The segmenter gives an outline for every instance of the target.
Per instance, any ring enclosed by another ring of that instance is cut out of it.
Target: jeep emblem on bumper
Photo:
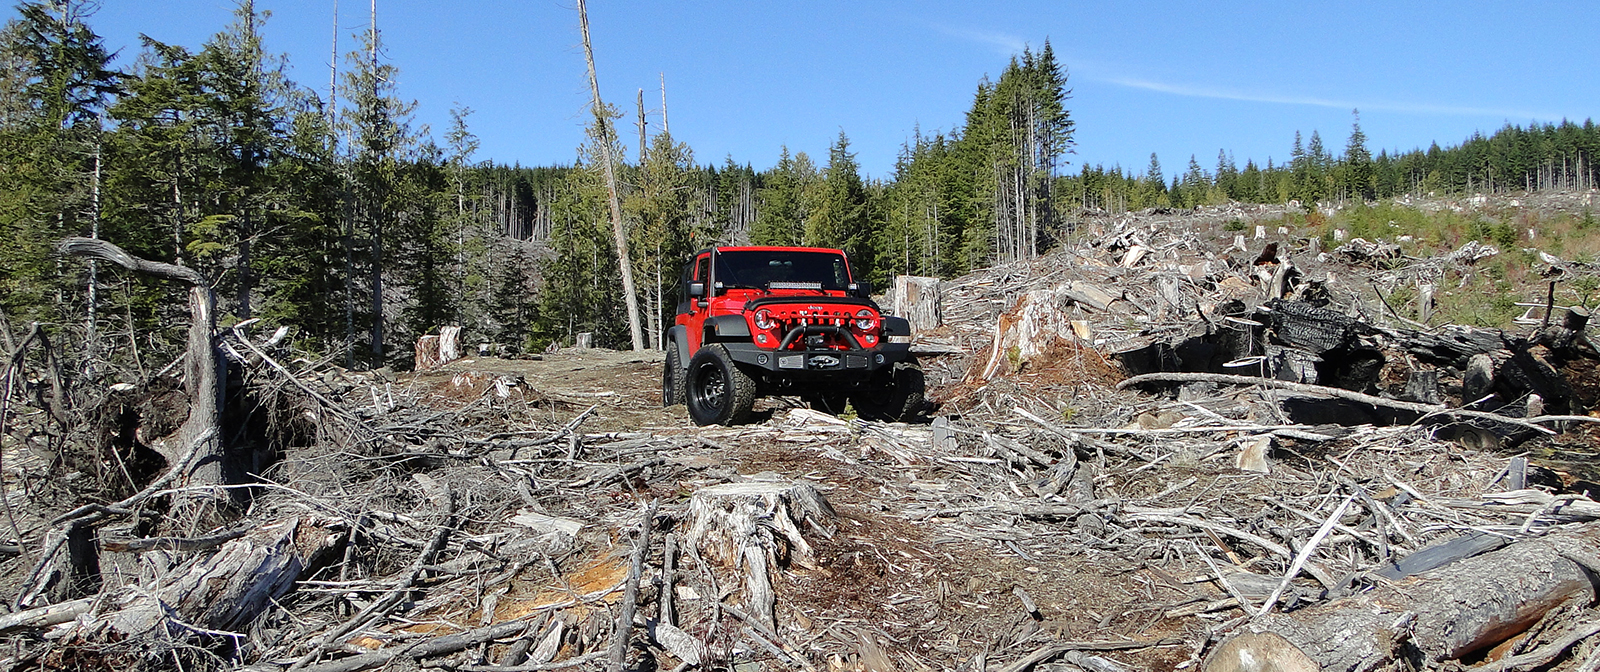
[[[815,355],[810,358],[810,364],[812,368],[833,368],[838,366],[840,362],[839,357],[828,355]]]

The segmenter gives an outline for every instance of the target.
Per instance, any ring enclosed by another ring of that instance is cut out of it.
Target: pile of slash
[[[1282,210],[1236,206],[1200,212],[1086,216],[1078,238],[1047,256],[924,287],[914,344],[930,381],[927,423],[891,424],[820,414],[791,399],[770,399],[750,426],[694,428],[681,408],[661,408],[658,355],[566,349],[531,360],[468,358],[410,374],[348,371],[234,329],[218,336],[229,359],[222,434],[234,472],[216,486],[189,482],[194,466],[159,449],[186,417],[183,385],[170,371],[106,390],[66,389],[36,338],[14,344],[5,397],[3,563],[2,663],[10,669],[495,670],[615,669],[822,670],[1157,670],[1600,669],[1600,522],[1594,455],[1600,451],[1600,352],[1585,309],[1535,298],[1516,332],[1431,323],[1423,305],[1389,303],[1384,289],[1505,252],[1475,243],[1448,257],[1410,260],[1384,241],[1345,241],[1331,249],[1265,225]],[[1540,270],[1559,284],[1600,270],[1551,257]]]

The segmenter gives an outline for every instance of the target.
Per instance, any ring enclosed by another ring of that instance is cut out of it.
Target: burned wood
[[[1346,399],[1372,405],[1421,413],[1425,416],[1442,415],[1492,421],[1498,423],[1522,427],[1546,434],[1554,434],[1554,430],[1541,426],[1540,423],[1568,421],[1579,421],[1586,416],[1541,416],[1523,419],[1509,417],[1493,413],[1389,399],[1343,389],[1264,378],[1219,374],[1195,373],[1153,373],[1132,377],[1117,384],[1118,389],[1150,382],[1207,382],[1242,385],[1256,385]],[[1589,417],[1588,422],[1600,422],[1600,418]]]

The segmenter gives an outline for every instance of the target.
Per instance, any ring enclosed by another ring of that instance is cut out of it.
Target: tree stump
[[[1033,290],[1020,297],[1015,307],[999,317],[989,355],[981,371],[981,378],[988,379],[1006,371],[1014,372],[1026,364],[1042,356],[1053,347],[1062,342],[1072,342],[1078,338],[1079,331],[1074,325],[1076,313],[1073,304],[1095,310],[1108,310],[1119,298],[1094,285],[1079,283],[1066,283],[1047,289]]]
[[[460,336],[462,327],[456,326],[444,326],[439,329],[439,358],[441,364],[451,362],[462,357],[461,342]]]
[[[743,570],[744,601],[747,611],[770,626],[775,626],[775,594],[771,579],[772,570],[792,563],[807,568],[816,568],[815,555],[801,530],[807,526],[825,536],[831,536],[831,525],[838,515],[811,484],[782,481],[754,481],[718,485],[698,490],[691,498],[689,506],[690,525],[685,539],[711,561],[730,571]]]
[[[443,362],[440,355],[440,337],[436,335],[426,335],[419,337],[414,350],[414,369],[419,372],[434,369],[440,366]]]
[[[942,308],[942,287],[940,278],[903,275],[894,277],[894,293],[893,314],[908,320],[913,335],[940,327],[943,323]]]

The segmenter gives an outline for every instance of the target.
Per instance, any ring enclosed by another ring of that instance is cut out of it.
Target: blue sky
[[[821,159],[841,129],[848,135],[865,174],[889,178],[898,148],[914,131],[947,131],[959,125],[981,77],[997,77],[1011,55],[1048,38],[1070,75],[1069,109],[1078,126],[1071,170],[1085,162],[1142,171],[1156,151],[1168,178],[1184,169],[1192,154],[1209,170],[1224,148],[1239,162],[1286,159],[1296,130],[1320,132],[1330,152],[1342,152],[1356,107],[1372,151],[1456,144],[1475,131],[1490,133],[1504,125],[1600,117],[1600,92],[1592,69],[1600,62],[1600,43],[1589,34],[1600,22],[1600,3],[1588,2],[1067,2],[593,2],[588,7],[602,95],[628,112],[622,138],[632,147],[635,96],[642,87],[652,130],[661,124],[660,76],[666,79],[668,120],[674,136],[694,148],[698,163],[722,163],[725,156],[761,169],[774,164],[782,145]],[[483,143],[477,158],[526,165],[570,163],[582,138],[589,93],[574,3],[566,0],[487,0],[454,3],[378,0],[378,23],[403,97],[419,101],[415,120],[442,138],[453,103],[472,107],[471,129]],[[128,67],[139,50],[138,34],[196,48],[228,23],[232,0],[104,0],[90,23]],[[268,50],[288,55],[292,79],[326,94],[334,0],[256,0],[273,15],[264,29]],[[368,24],[368,0],[340,0],[339,48],[348,51]]]

